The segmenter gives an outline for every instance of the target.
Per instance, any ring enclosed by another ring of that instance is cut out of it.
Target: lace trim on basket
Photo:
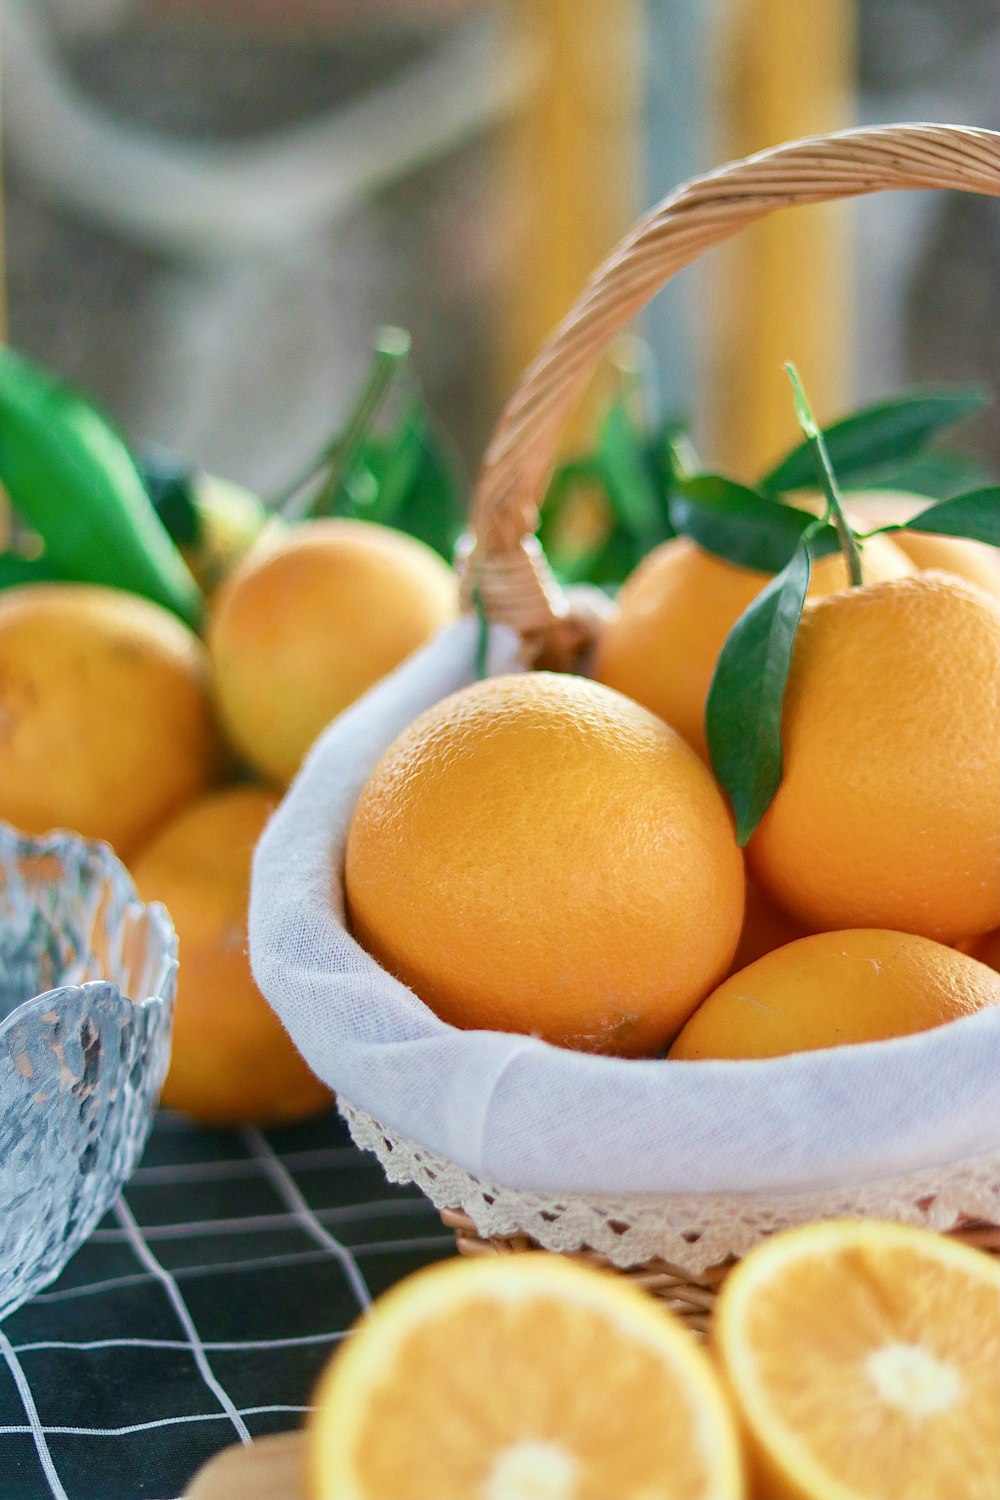
[[[337,1101],[355,1144],[377,1156],[390,1182],[417,1184],[438,1209],[460,1209],[470,1216],[482,1238],[526,1235],[551,1252],[597,1251],[622,1270],[662,1259],[692,1277],[744,1253],[772,1232],[806,1221],[835,1217],[883,1217],[943,1232],[968,1222],[1000,1223],[1000,1152],[850,1187],[787,1195],[729,1194],[629,1195],[618,1197],[572,1195],[556,1196],[487,1185],[456,1165],[381,1126],[374,1118],[342,1098]]]

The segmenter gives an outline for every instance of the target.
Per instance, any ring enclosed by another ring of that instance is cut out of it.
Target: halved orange
[[[772,1500],[995,1500],[1000,1496],[1000,1268],[988,1255],[927,1231],[891,1223],[840,1221],[809,1225],[780,1235],[753,1251],[724,1283],[711,1336],[745,1425],[760,1495]]]
[[[313,1500],[738,1500],[744,1493],[736,1426],[717,1376],[691,1333],[649,1297],[614,1277],[547,1254],[528,1254],[471,1261],[449,1260],[403,1281],[379,1301],[341,1348],[321,1380],[309,1433],[308,1473]]]

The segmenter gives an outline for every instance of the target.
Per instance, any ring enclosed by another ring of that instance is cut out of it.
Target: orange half
[[[690,1332],[646,1295],[611,1276],[547,1254],[528,1254],[471,1261],[450,1260],[403,1281],[380,1301],[341,1348],[321,1381],[309,1434],[308,1468],[312,1500],[738,1500],[744,1493],[736,1427],[717,1376]]]
[[[745,1424],[758,1481],[757,1491],[770,1500],[995,1500],[1000,1494],[1000,1267],[988,1255],[926,1231],[890,1223],[842,1221],[811,1225],[782,1234],[752,1252],[724,1283],[713,1327],[713,1342]]]

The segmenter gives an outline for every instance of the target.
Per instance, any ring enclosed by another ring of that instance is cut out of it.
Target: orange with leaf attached
[[[953,943],[1000,926],[1000,602],[975,586],[944,572],[926,572],[873,585],[852,588],[806,604],[794,645],[782,716],[783,774],[780,786],[748,846],[753,875],[771,896],[811,928],[887,927]]]
[[[622,587],[617,612],[603,632],[595,655],[594,676],[660,715],[707,760],[704,720],[706,699],[719,653],[733,625],[770,581],[770,575],[736,566],[713,555],[685,536],[663,543],[647,556]],[[864,546],[863,560],[866,580],[874,582],[911,573],[913,564],[886,538],[876,537]],[[843,558],[833,554],[813,566],[810,593],[814,598],[845,588],[848,576]]]

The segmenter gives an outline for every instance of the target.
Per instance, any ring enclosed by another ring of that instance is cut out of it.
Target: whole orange
[[[784,770],[780,787],[749,845],[750,864],[756,878],[775,899],[813,929],[885,925],[952,943],[1000,924],[1000,603],[974,586],[946,573],[926,572],[876,585],[853,588],[806,605],[794,648],[782,719]]]
[[[752,879],[748,878],[746,884],[745,915],[738,946],[732,962],[733,973],[775,949],[806,935],[807,931],[803,924],[783,909]]]
[[[707,759],[704,724],[705,702],[719,653],[733,625],[771,579],[768,575],[735,566],[708,553],[686,537],[664,542],[647,556],[622,587],[618,611],[603,631],[596,650],[593,674],[599,680],[633,698],[670,723]],[[912,572],[912,565],[887,538],[873,538],[863,549],[865,575],[871,582]],[[848,577],[840,555],[823,558],[814,567],[810,593],[814,598],[846,587]]]
[[[965,538],[902,530],[891,534],[891,539],[918,570],[945,570],[979,585],[1000,599],[1000,548]],[[852,514],[867,527],[871,527],[907,521],[928,507],[931,502],[926,497],[886,491],[868,491],[849,494],[848,498]]]
[[[488,679],[456,694],[422,714],[385,753],[362,792],[351,823],[346,856],[346,892],[352,928],[364,947],[454,1026],[528,1032],[570,1048],[640,1056],[660,1049],[727,969],[738,940],[743,910],[743,863],[724,801],[704,766],[681,738],[649,712],[602,685],[572,676],[539,672]]]
[[[304,523],[286,532],[272,533],[229,575],[213,598],[208,638],[222,718],[236,749],[265,777],[286,782],[292,778],[308,748],[328,722],[431,637],[457,613],[457,580],[451,569],[425,544],[389,528],[355,520],[321,520]]]
[[[31,834],[60,827],[109,842],[126,858],[168,818],[217,779],[222,765],[222,747],[211,704],[207,656],[198,640],[179,620],[158,605],[125,592],[98,586],[63,583],[7,589],[0,594],[0,816]]]
[[[1000,972],[1000,927],[977,938],[967,945],[962,945],[964,951],[981,962]]]
[[[815,934],[795,941],[768,954],[726,979],[698,1008],[669,1050],[673,1059],[760,1058],[889,1038],[926,1030],[1000,1002],[1000,975],[985,965],[942,944],[910,934],[878,929],[858,929]]]
[[[167,907],[178,933],[180,960],[171,1062],[162,1097],[162,1103],[210,1123],[270,1122],[308,1115],[329,1103],[330,1095],[309,1068],[253,980],[247,952],[247,914],[253,849],[278,799],[271,792],[250,786],[225,789],[193,803],[144,849],[131,868],[143,899],[160,901]]]

